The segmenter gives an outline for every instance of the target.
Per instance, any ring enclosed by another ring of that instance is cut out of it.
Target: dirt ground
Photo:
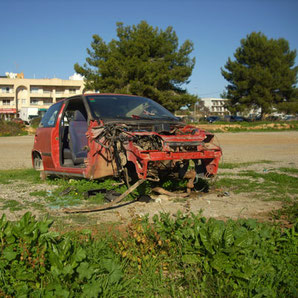
[[[265,201],[260,198],[246,194],[233,194],[231,191],[228,196],[221,197],[215,192],[206,194],[196,193],[187,200],[171,199],[165,196],[154,197],[155,201],[148,203],[137,202],[118,208],[106,211],[85,214],[80,217],[82,221],[91,221],[95,223],[125,221],[129,220],[133,214],[140,215],[148,214],[151,216],[160,212],[165,212],[176,213],[177,209],[183,212],[192,212],[196,213],[202,210],[204,216],[224,219],[227,218],[249,218],[266,219],[270,211],[281,208],[281,202],[273,201]],[[286,167],[291,167],[298,168],[298,131],[288,131],[286,132],[257,132],[235,133],[220,133],[216,134],[217,141],[223,149],[223,162],[228,163],[234,163],[266,161],[275,161],[269,167],[273,168]],[[9,169],[29,168],[32,167],[30,154],[33,144],[34,136],[22,136],[20,137],[0,137],[0,170]],[[23,186],[22,190],[18,187],[11,188],[11,185],[0,185],[0,198],[5,199],[13,199],[17,201],[30,200],[38,203],[39,198],[30,196],[30,192],[48,187],[44,184],[33,186]],[[60,210],[54,210],[47,208],[46,212],[55,217],[59,217],[64,218],[65,222],[71,224],[75,215],[66,215]],[[7,209],[1,211],[1,202],[0,204],[0,217],[4,212],[9,219],[13,220],[17,219],[28,210],[23,210],[11,212]],[[247,166],[250,170],[263,172],[268,164],[257,163]],[[38,210],[29,210],[38,216],[41,215]]]

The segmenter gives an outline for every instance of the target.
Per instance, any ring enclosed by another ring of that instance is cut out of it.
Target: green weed
[[[259,161],[252,162],[234,163],[220,163],[219,166],[220,169],[230,169],[241,168],[257,164],[270,164],[274,163],[274,161],[266,160],[261,160]]]
[[[38,183],[44,183],[40,180],[39,173],[33,169],[22,169],[20,170],[2,170],[1,173],[0,180],[0,184],[9,184],[14,183],[14,182],[19,180],[37,184]]]
[[[288,168],[282,167],[284,168],[279,168],[279,171],[291,174],[298,174],[298,169],[294,168]]]
[[[256,193],[263,194],[263,198],[267,200],[277,200],[288,201],[296,198],[298,193],[298,177],[295,177],[275,172],[262,173],[258,173],[250,170],[251,171],[242,171],[238,174],[234,174],[235,178],[233,177],[227,177],[221,178],[215,183],[216,187],[223,187],[235,192],[236,193]]]
[[[165,214],[156,215],[150,223],[148,217],[133,219],[124,234],[116,231],[95,235],[89,230],[60,234],[50,230],[53,221],[46,219],[37,221],[28,213],[15,223],[7,221],[4,215],[0,220],[0,282],[1,296],[49,296],[116,297],[157,296],[172,297],[189,296],[212,297],[250,297],[254,296],[283,297],[295,297],[297,293],[297,234],[294,228],[281,228],[260,223],[253,220],[221,221],[213,219],[207,220],[199,215],[185,216],[178,212],[175,217]],[[80,216],[82,222],[89,218]]]
[[[222,178],[217,181],[216,180],[215,186],[218,188],[226,188],[236,193],[248,192],[252,191],[255,186],[255,185],[252,181],[248,179],[232,178]]]
[[[123,184],[119,184],[119,182],[115,179],[94,180],[78,179],[74,179],[56,178],[53,180],[49,180],[50,184],[58,186],[56,189],[47,193],[46,200],[51,208],[56,208],[79,205],[83,203],[86,204],[101,204],[105,202],[105,193],[112,190],[120,194],[126,191],[127,187]],[[87,197],[87,191],[99,189],[103,191],[91,196]],[[131,200],[135,198],[139,191],[134,191],[124,200]]]
[[[236,122],[237,128],[234,124],[222,121],[220,122],[213,123],[216,125],[220,124],[221,125],[225,125],[224,132],[248,132],[246,131],[255,132],[265,132],[278,131],[297,130],[298,128],[298,121],[293,121],[289,122],[281,121],[274,122],[274,124],[274,126],[271,125],[273,122],[269,121],[246,122]],[[212,132],[223,133],[223,130],[215,127],[213,130],[212,125],[208,128],[208,131]],[[262,127],[260,126],[265,125]]]
[[[31,197],[32,196],[45,197],[48,195],[48,192],[44,190],[38,190],[40,191],[36,191],[30,192]]]
[[[298,203],[297,201],[295,202],[290,202],[284,205],[281,209],[272,211],[271,214],[274,219],[280,220],[282,219],[287,221],[291,224],[298,224]]]
[[[2,208],[3,210],[8,209],[11,211],[15,211],[22,210],[23,206],[22,204],[15,200],[5,200],[2,206]]]
[[[245,172],[238,174],[242,176],[247,176],[256,179],[263,179],[263,182],[261,183],[261,187],[264,188],[270,189],[273,194],[278,194],[282,195],[289,194],[294,194],[292,195],[298,194],[298,177],[295,177],[287,175],[274,172],[264,173],[264,174],[253,172],[255,171],[245,171]]]

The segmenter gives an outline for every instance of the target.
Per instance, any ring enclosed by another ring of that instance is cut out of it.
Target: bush
[[[6,121],[0,120],[0,136],[12,136],[27,135],[27,133],[23,124],[10,121]]]
[[[36,117],[32,119],[30,123],[30,124],[33,128],[37,128],[38,127],[41,120],[41,117]]]

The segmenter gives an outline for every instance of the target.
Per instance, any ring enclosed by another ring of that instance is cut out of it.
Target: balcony
[[[0,98],[3,98],[14,99],[15,96],[14,93],[1,93],[0,91]]]
[[[44,98],[53,97],[54,93],[53,91],[40,91],[38,92],[30,90],[30,97],[35,97]]]

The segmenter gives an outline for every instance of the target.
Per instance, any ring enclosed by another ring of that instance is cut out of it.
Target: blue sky
[[[25,78],[50,78],[55,77],[66,79],[74,73],[73,65],[77,62],[82,65],[87,57],[86,48],[90,47],[93,34],[98,34],[107,42],[116,37],[116,22],[122,22],[126,25],[138,24],[142,20],[146,20],[150,25],[164,29],[168,26],[173,26],[181,44],[187,39],[193,41],[195,49],[191,55],[196,58],[196,64],[187,88],[189,92],[204,97],[218,97],[227,84],[220,72],[229,57],[232,57],[242,38],[254,31],[260,31],[270,38],[276,39],[282,37],[288,40],[291,49],[298,49],[298,0],[292,0],[158,0],[109,0],[105,1],[95,0],[80,1],[76,0],[0,0],[1,13],[0,22],[1,44],[0,67],[0,75],[10,72],[24,72]]]

